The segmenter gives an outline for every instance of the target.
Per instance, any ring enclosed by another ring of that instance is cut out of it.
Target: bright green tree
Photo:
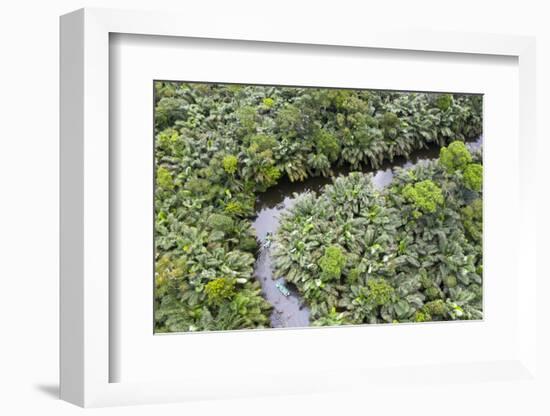
[[[441,148],[439,160],[441,165],[450,173],[454,173],[458,170],[464,170],[468,164],[472,162],[472,157],[469,151],[464,143],[459,141],[455,141],[450,143],[448,147]]]
[[[441,188],[431,180],[423,180],[425,181],[418,182],[413,185],[409,184],[404,187],[402,193],[404,197],[415,205],[421,212],[428,213],[432,213],[436,211],[437,207],[443,205],[444,200]]]
[[[346,262],[346,259],[340,247],[334,245],[326,248],[324,254],[320,259],[318,263],[322,271],[321,275],[324,280],[334,280],[338,279],[341,275],[342,269]]]
[[[473,163],[468,165],[467,165],[464,171],[464,182],[466,187],[471,190],[477,192],[481,190],[482,186],[483,168],[481,164]]]

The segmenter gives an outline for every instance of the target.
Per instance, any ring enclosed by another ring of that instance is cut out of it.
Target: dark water
[[[309,191],[318,192],[327,184],[332,183],[333,177],[313,177],[301,182],[292,182],[285,176],[276,186],[259,195],[256,202],[256,218],[252,225],[260,242],[261,246],[255,265],[255,275],[261,284],[264,296],[274,307],[271,317],[272,327],[300,327],[309,326],[309,309],[305,306],[296,290],[292,285],[285,282],[284,278],[274,279],[269,236],[277,231],[281,214],[289,210],[303,194]],[[435,145],[413,152],[408,158],[400,157],[396,158],[391,162],[385,161],[379,169],[360,169],[361,172],[372,172],[374,185],[379,188],[383,188],[391,182],[393,175],[392,168],[400,166],[406,168],[412,166],[420,161],[434,159],[439,156],[440,147]],[[334,176],[344,176],[356,170],[344,166],[334,170]],[[470,150],[478,149],[482,144],[482,136],[476,140],[468,143]],[[290,296],[284,296],[276,284],[281,282],[290,292]]]

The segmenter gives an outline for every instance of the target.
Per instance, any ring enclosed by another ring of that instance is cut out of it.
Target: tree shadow
[[[36,391],[37,390],[43,393],[43,394],[55,399],[59,399],[59,385],[57,384],[37,384],[39,385],[35,385]]]

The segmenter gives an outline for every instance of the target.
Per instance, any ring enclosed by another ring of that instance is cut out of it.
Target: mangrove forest
[[[269,328],[472,320],[483,319],[482,184],[482,95],[461,94],[155,81],[154,124],[155,193],[154,197],[155,253],[155,333]]]

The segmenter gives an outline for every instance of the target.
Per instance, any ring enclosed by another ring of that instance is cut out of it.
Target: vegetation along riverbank
[[[155,331],[160,332],[270,328],[273,305],[266,298],[253,270],[261,247],[252,224],[256,215],[256,197],[284,180],[298,182],[321,176],[330,177],[343,167],[354,173],[337,177],[319,192],[301,195],[283,216],[270,240],[275,278],[284,278],[309,309],[311,325],[327,325],[471,319],[482,318],[482,150],[471,151],[462,143],[482,135],[482,96],[470,95],[422,93],[166,82],[155,82]],[[405,169],[395,167],[392,181],[385,188],[374,187],[370,171],[398,157],[408,158],[413,151],[435,144],[441,147],[440,157]]]

